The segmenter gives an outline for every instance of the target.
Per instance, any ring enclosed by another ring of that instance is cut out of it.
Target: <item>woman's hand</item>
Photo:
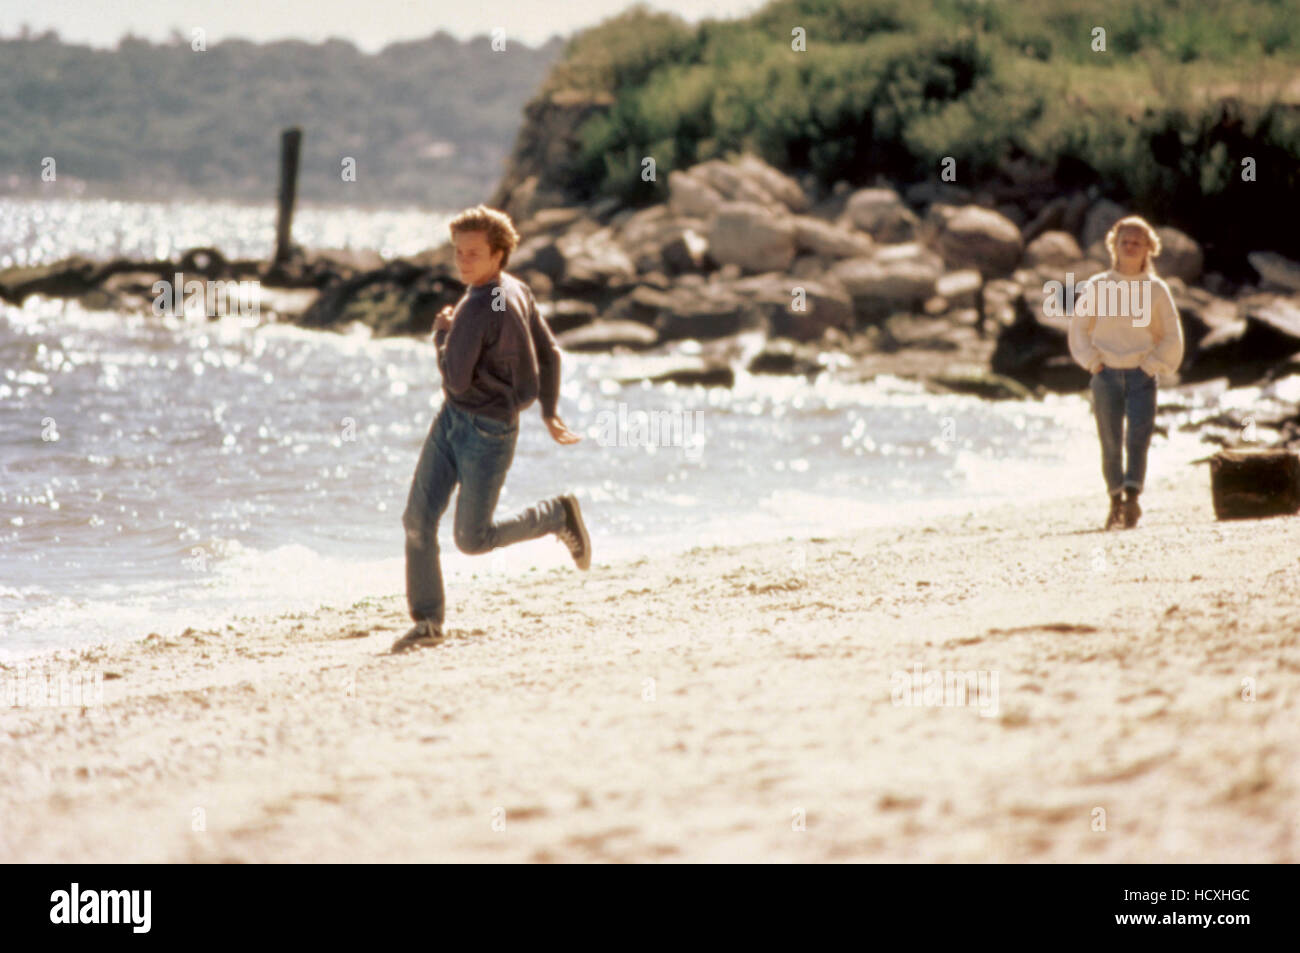
[[[454,310],[453,306],[447,305],[442,308],[438,313],[435,320],[433,329],[435,333],[441,330],[449,331],[452,325]]]
[[[580,436],[569,429],[559,416],[543,418],[552,438],[558,443],[566,445],[577,443],[581,440]]]

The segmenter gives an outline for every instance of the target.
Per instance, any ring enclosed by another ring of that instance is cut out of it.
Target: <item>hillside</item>
[[[999,4],[960,0],[776,0],[746,19],[690,25],[671,15],[635,8],[573,37],[526,112],[509,170],[493,199],[518,209],[521,188],[538,206],[583,201],[606,194],[639,207],[666,200],[668,172],[737,152],[752,152],[785,172],[810,175],[820,186],[938,182],[942,162],[951,159],[956,185],[974,189],[1005,183],[1041,197],[1086,187],[1198,236],[1211,259],[1226,271],[1247,274],[1244,256],[1251,249],[1274,248],[1300,255],[1300,237],[1293,226],[1300,187],[1300,95],[1293,81],[1300,69],[1300,5],[1293,0],[1252,0],[1221,6],[1186,0],[1141,5],[1111,0],[1032,0]],[[655,179],[641,177],[646,157],[656,160]],[[792,48],[795,29],[803,30],[803,50]],[[1252,162],[1253,179],[1243,179],[1243,161]],[[1105,49],[1096,49],[1097,29],[1104,29]]]
[[[558,37],[536,50],[512,41],[505,52],[492,53],[486,34],[463,42],[441,32],[421,41],[393,44],[372,56],[339,39],[324,43],[227,41],[196,53],[178,34],[166,45],[125,37],[114,51],[64,44],[53,34],[0,41],[0,129],[0,183],[7,192],[31,193],[38,188],[42,158],[53,156],[63,183],[84,182],[89,193],[159,199],[184,196],[265,201],[275,193],[280,128],[297,124],[305,130],[299,196],[306,201],[360,205],[412,202],[436,209],[462,203],[467,196],[485,199],[499,178],[523,108],[564,45]],[[356,182],[342,181],[342,157],[356,159]]]

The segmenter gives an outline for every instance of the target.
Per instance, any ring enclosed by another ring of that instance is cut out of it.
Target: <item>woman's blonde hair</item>
[[[505,268],[511,254],[518,246],[520,239],[511,219],[507,213],[481,205],[461,211],[449,224],[449,230],[453,238],[461,232],[478,231],[485,232],[490,251],[502,253],[501,267]]]
[[[1150,245],[1146,255],[1145,265],[1153,277],[1158,277],[1153,259],[1161,253],[1162,243],[1157,231],[1143,217],[1136,215],[1128,215],[1120,219],[1110,228],[1105,237],[1105,246],[1110,256],[1112,270],[1118,267],[1117,243],[1119,232],[1126,228],[1136,228],[1144,232]]]

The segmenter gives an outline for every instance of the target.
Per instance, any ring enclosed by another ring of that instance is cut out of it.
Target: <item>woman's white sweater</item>
[[[1111,269],[1090,277],[1076,289],[1075,308],[1069,323],[1069,347],[1073,360],[1094,374],[1103,366],[1123,369],[1140,368],[1151,376],[1171,375],[1177,371],[1184,355],[1184,338],[1178,312],[1167,284],[1147,269],[1130,276]]]

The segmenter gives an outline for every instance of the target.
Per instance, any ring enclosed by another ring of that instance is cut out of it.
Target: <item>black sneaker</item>
[[[589,569],[591,560],[591,545],[589,536],[582,517],[578,500],[573,495],[565,495],[559,498],[566,512],[565,526],[555,534],[568,547],[578,569],[583,570]]]
[[[398,654],[415,649],[433,646],[442,641],[443,636],[438,626],[427,620],[421,620],[415,624],[408,633],[394,642],[390,649],[390,654]]]

